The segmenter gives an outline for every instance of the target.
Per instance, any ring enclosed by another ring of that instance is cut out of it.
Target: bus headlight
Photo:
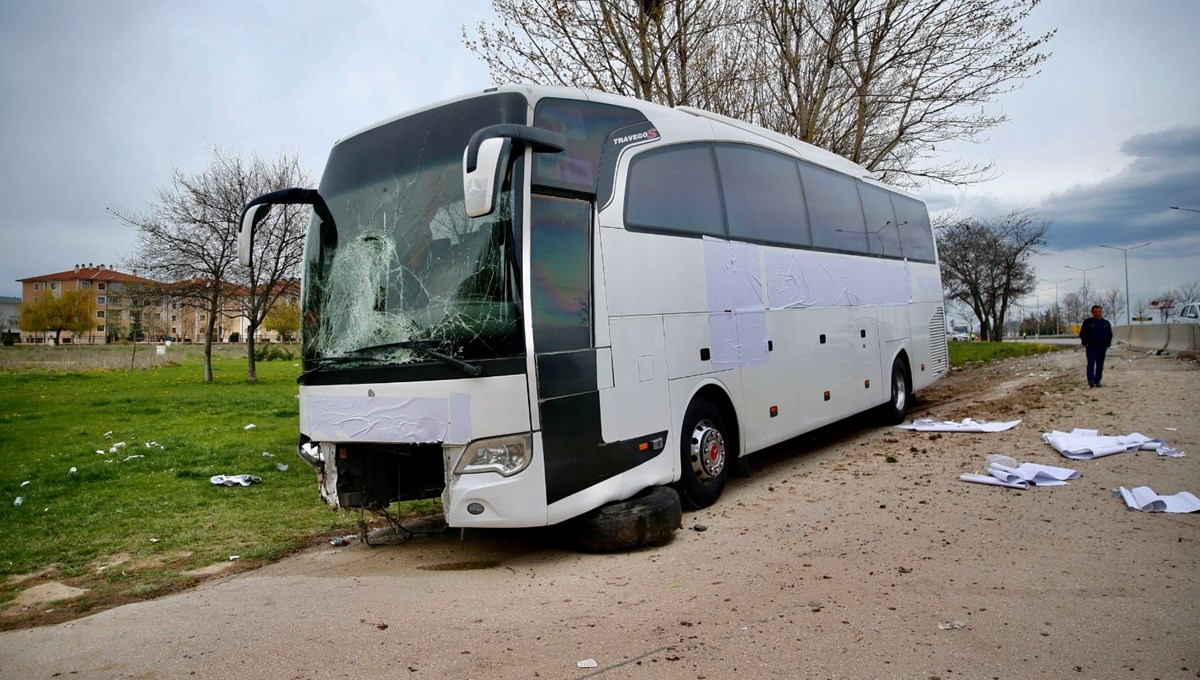
[[[455,474],[466,474],[484,472],[495,472],[507,477],[518,473],[528,467],[531,460],[532,450],[530,434],[475,441],[468,445],[455,468]]]

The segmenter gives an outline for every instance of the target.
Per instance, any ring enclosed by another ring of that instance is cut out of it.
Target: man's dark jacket
[[[1111,325],[1108,320],[1089,317],[1083,321],[1079,332],[1079,336],[1083,345],[1088,346],[1093,345],[1106,348],[1110,346],[1113,338],[1113,333]]]

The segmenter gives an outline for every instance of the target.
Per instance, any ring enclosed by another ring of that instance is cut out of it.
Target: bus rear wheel
[[[903,361],[898,357],[893,364],[891,372],[891,393],[889,401],[881,407],[880,412],[884,423],[894,425],[903,422],[906,416],[912,393],[907,370]]]
[[[685,414],[681,440],[682,471],[677,487],[683,508],[694,510],[707,507],[718,501],[728,478],[731,465],[736,457],[736,444],[731,440],[722,410],[702,399],[692,402]]]

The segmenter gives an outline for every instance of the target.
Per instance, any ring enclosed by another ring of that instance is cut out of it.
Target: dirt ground
[[[911,415],[946,420],[1024,420],[1017,429],[995,434],[929,434],[882,427],[860,417],[755,456],[750,478],[735,478],[716,507],[684,515],[684,529],[666,546],[623,554],[591,555],[563,550],[552,530],[447,532],[385,547],[323,545],[264,569],[220,578],[178,595],[112,609],[74,622],[0,634],[0,678],[149,678],[697,678],[1192,678],[1200,677],[1200,515],[1131,512],[1110,490],[1145,485],[1161,493],[1200,492],[1200,364],[1121,349],[1112,351],[1103,389],[1086,388],[1081,350],[1073,350],[959,371],[921,394]],[[1159,437],[1188,455],[1171,459],[1146,450],[1087,461],[1067,460],[1041,441],[1041,433],[1078,427]],[[960,482],[959,473],[983,471],[988,453],[1079,470],[1080,478],[1065,486],[1015,490]]]

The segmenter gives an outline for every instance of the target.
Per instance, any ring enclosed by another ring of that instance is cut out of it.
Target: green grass
[[[958,367],[973,363],[984,363],[1068,349],[1069,346],[1019,342],[952,342],[948,344],[951,366]]]
[[[100,597],[139,599],[182,586],[181,572],[235,556],[250,563],[275,559],[310,542],[315,536],[354,525],[357,515],[331,512],[318,497],[314,471],[295,456],[298,419],[295,361],[259,362],[257,383],[247,383],[245,356],[229,351],[214,359],[215,384],[205,384],[199,351],[179,350],[179,363],[135,370],[52,370],[33,368],[0,369],[0,577],[49,569],[63,581],[84,583]],[[212,475],[247,473],[263,478],[261,485],[217,487],[208,480]],[[110,351],[128,357],[130,349],[115,347]],[[12,589],[4,589],[0,601],[12,598]]]

